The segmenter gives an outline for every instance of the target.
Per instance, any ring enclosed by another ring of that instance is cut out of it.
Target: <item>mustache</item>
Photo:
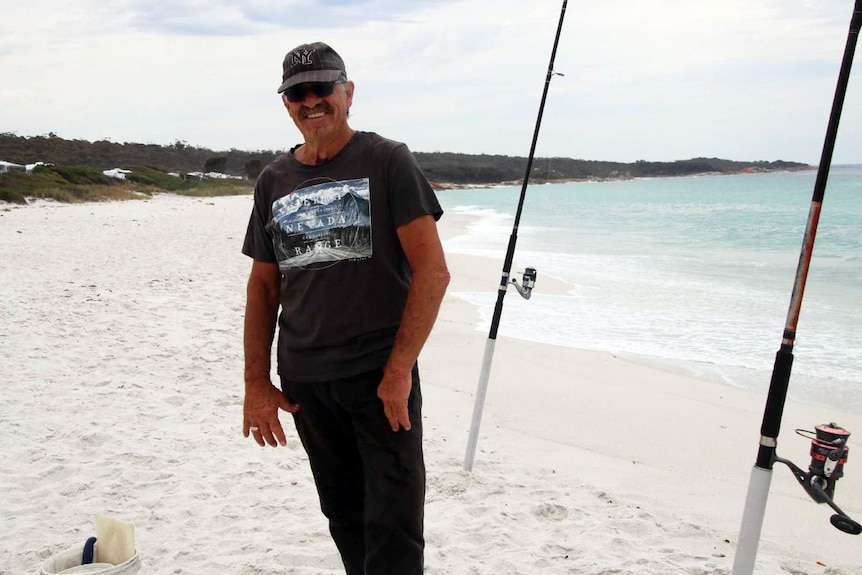
[[[331,113],[334,111],[331,105],[325,102],[321,102],[312,108],[303,107],[299,113],[299,117],[302,119],[306,118],[308,115],[318,113],[320,112]]]

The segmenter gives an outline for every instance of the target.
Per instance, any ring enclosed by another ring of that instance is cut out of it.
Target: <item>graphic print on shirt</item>
[[[369,178],[327,182],[300,188],[275,201],[272,206],[273,218],[269,225],[273,236],[273,243],[280,268],[283,272],[293,268],[314,269],[331,265],[337,261],[366,259],[371,257],[372,249]]]

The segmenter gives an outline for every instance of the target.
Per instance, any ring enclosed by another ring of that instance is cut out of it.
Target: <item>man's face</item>
[[[353,82],[346,81],[338,83],[316,83],[300,84],[289,89],[283,96],[283,102],[295,124],[303,135],[306,142],[324,139],[347,127],[348,112],[351,105],[354,87]]]

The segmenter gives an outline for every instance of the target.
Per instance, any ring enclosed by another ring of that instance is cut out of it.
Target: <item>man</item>
[[[352,130],[347,121],[355,90],[340,56],[323,42],[301,45],[285,55],[280,89],[285,108],[305,141],[270,163],[259,176],[243,252],[254,259],[248,283],[245,323],[245,394],[242,431],[262,446],[287,444],[277,410],[292,412],[297,432],[308,455],[324,514],[348,575],[419,575],[423,572],[425,471],[422,448],[421,397],[417,359],[433,325],[450,278],[435,223],[443,213],[429,184],[406,146],[371,133]],[[278,329],[277,357],[281,391],[270,381],[270,356],[277,323]]]

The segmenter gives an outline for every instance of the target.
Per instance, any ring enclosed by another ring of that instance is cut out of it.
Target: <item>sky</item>
[[[298,44],[323,40],[340,53],[356,86],[350,126],[405,142],[413,151],[528,156],[563,3],[556,0],[71,0],[0,0],[0,131],[27,137],[54,133],[62,138],[169,145],[178,141],[215,150],[283,150],[302,141],[277,95],[284,55]],[[536,157],[562,157],[607,161],[668,161],[704,156],[746,161],[797,161],[816,165],[820,158],[854,4],[852,0],[570,0],[567,5],[535,153]],[[850,78],[833,159],[834,164],[862,162],[862,55]]]

